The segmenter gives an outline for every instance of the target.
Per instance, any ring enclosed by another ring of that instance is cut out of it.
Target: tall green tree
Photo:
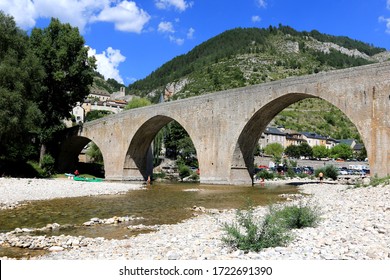
[[[57,130],[62,129],[62,120],[70,117],[70,113],[72,108],[78,101],[82,101],[89,93],[89,86],[92,85],[95,66],[95,58],[90,58],[87,53],[88,49],[85,45],[84,39],[80,34],[78,28],[73,27],[69,24],[63,24],[57,19],[52,18],[48,27],[44,29],[34,28],[31,33],[30,40],[32,48],[44,69],[45,75],[41,91],[37,99],[37,103],[44,116],[42,127],[40,134],[40,140],[42,145],[41,158],[45,152],[45,145],[52,139],[53,135]]]
[[[43,76],[43,72],[38,61],[29,48],[29,42],[27,34],[17,27],[13,18],[0,11],[0,160],[22,161],[34,155],[34,145],[33,141],[37,134],[42,120],[42,114],[35,102],[35,99],[41,86],[41,81]]]
[[[294,158],[298,158],[302,155],[300,155],[300,150],[298,146],[296,145],[291,145],[287,147],[286,148],[284,152],[288,157]]]
[[[313,155],[313,151],[310,145],[305,142],[301,143],[298,147],[299,147],[300,155],[306,157],[312,157]]]
[[[312,148],[313,153],[313,157],[316,158],[327,158],[330,154],[330,150],[328,150],[325,146],[319,145],[317,145]]]
[[[267,145],[264,150],[265,154],[272,156],[275,163],[280,163],[282,155],[284,150],[283,146],[279,143],[271,143]]]
[[[353,155],[353,151],[351,147],[348,145],[343,143],[335,146],[331,149],[331,153],[332,157],[336,159],[339,158],[346,160],[352,157]]]

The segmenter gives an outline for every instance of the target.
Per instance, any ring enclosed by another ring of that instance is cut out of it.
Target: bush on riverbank
[[[330,178],[334,180],[337,180],[338,175],[338,171],[336,167],[332,165],[326,165],[325,167],[321,168],[315,170],[315,176],[318,177],[319,173],[322,172],[324,174],[325,178]]]
[[[270,212],[260,222],[256,220],[253,214],[253,207],[249,207],[247,211],[238,210],[236,216],[237,221],[230,224],[225,223],[223,230],[227,233],[221,240],[226,244],[231,247],[245,251],[253,251],[257,252],[263,249],[271,247],[284,246],[288,244],[293,238],[292,234],[290,230],[296,228],[312,227],[318,224],[320,215],[318,209],[307,206],[300,205],[298,206],[287,206],[281,209],[270,208]]]
[[[319,208],[306,205],[299,205],[287,206],[281,209],[277,210],[272,210],[271,206],[271,216],[275,223],[281,223],[288,229],[299,229],[307,227],[313,227],[317,226],[320,220],[320,213]]]
[[[380,178],[376,175],[372,177],[371,178],[370,185],[376,187],[374,186],[383,185],[389,185],[390,183],[390,176],[388,176]]]

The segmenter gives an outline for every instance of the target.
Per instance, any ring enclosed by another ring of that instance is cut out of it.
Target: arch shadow
[[[142,125],[139,128],[133,137],[129,146],[125,159],[123,173],[123,179],[131,181],[146,181],[148,177],[153,175],[153,156],[151,146],[153,141],[160,130],[174,120],[178,123],[188,132],[182,124],[176,120],[170,117],[162,115],[158,115],[151,118]]]
[[[79,156],[83,149],[91,142],[95,143],[91,139],[81,136],[76,135],[72,135],[63,142],[61,144],[58,156],[58,162],[57,167],[58,171],[64,173],[68,172],[72,172],[79,168]],[[104,154],[103,157],[103,164],[104,162]]]
[[[351,119],[341,108],[325,99],[317,96],[305,93],[288,93],[268,103],[255,112],[254,114],[246,124],[239,135],[238,140],[233,153],[232,163],[231,168],[230,181],[236,184],[253,182],[254,166],[253,164],[254,160],[254,151],[261,135],[273,118],[277,115],[284,109],[293,104],[305,99],[312,98],[316,98],[323,99],[342,111],[350,121]],[[359,134],[362,135],[360,131],[358,130]]]

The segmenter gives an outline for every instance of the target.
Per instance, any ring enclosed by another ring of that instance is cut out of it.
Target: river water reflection
[[[248,186],[213,186],[194,184],[154,184],[145,189],[133,190],[125,194],[58,199],[32,202],[16,209],[0,211],[0,231],[5,232],[20,228],[38,228],[43,227],[50,223],[57,223],[61,225],[72,225],[64,229],[51,233],[57,236],[61,234],[78,236],[114,238],[119,239],[136,234],[131,232],[126,226],[140,224],[149,225],[174,224],[193,216],[194,212],[189,209],[195,205],[207,208],[222,209],[243,208],[249,201],[254,205],[266,205],[280,200],[279,195],[283,193],[297,193],[297,187],[290,185],[246,187]],[[82,226],[83,223],[95,217],[102,219],[114,217],[122,217],[129,216],[142,217],[143,219],[132,221],[125,224],[91,226],[91,227]]]

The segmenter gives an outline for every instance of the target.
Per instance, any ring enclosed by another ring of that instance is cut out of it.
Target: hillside
[[[390,59],[390,53],[385,50],[347,37],[326,35],[314,30],[310,32],[299,32],[287,26],[278,25],[280,27],[258,28],[238,28],[227,31],[199,45],[185,55],[178,56],[157,69],[144,79],[129,85],[128,91],[132,94],[147,97],[156,103],[163,92],[168,99],[180,99],[212,92],[282,79],[291,76],[296,76],[368,64]],[[324,101],[311,99],[302,101],[289,107],[274,119],[273,123],[292,129],[314,131],[337,138],[357,137],[358,133],[354,127],[340,111]]]

